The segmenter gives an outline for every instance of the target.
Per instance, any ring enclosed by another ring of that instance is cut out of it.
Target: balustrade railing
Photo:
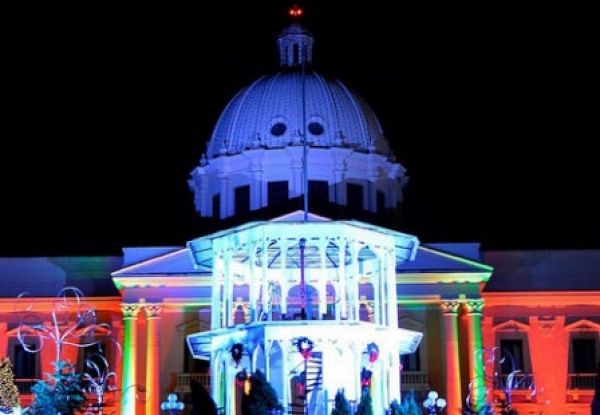
[[[535,390],[535,379],[533,373],[520,372],[516,372],[507,375],[503,374],[497,375],[494,379],[494,389],[505,390],[518,391]]]
[[[32,388],[38,380],[39,379],[27,379],[23,378],[21,379],[15,379],[15,383],[19,392],[20,395],[25,395],[32,394]]]
[[[573,373],[568,375],[568,389],[570,390],[574,389],[587,390],[594,390],[596,385],[595,386],[596,380],[596,373]]]
[[[208,391],[212,390],[211,389],[210,382],[210,374],[204,373],[173,373],[171,376],[171,380],[170,391],[177,393],[186,393],[191,392],[191,383],[197,383],[202,386]]]
[[[190,385],[194,382],[199,384],[204,387],[207,391],[210,391],[210,374],[204,373],[173,373],[171,376],[171,384],[168,390],[177,393],[184,393],[191,392],[191,388]],[[414,389],[415,390],[428,390],[427,372],[409,371],[411,372],[402,372],[401,377],[401,383],[404,390]]]

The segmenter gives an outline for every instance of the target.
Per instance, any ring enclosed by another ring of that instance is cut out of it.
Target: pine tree
[[[20,408],[19,393],[18,388],[14,381],[14,375],[12,362],[7,356],[0,361],[0,410],[10,411],[14,408]]]
[[[398,400],[394,399],[390,404],[390,405],[388,409],[388,415],[403,415],[403,410]]]
[[[369,388],[363,388],[363,390],[359,404],[355,415],[373,415],[372,403],[372,399],[371,394]]]
[[[53,362],[55,369],[54,374],[46,374],[49,379],[46,381],[39,380],[32,388],[34,395],[34,400],[32,405],[26,412],[27,415],[54,415],[58,414],[71,415],[77,411],[83,409],[85,402],[85,394],[83,388],[82,373],[75,373],[75,365],[62,361]]]
[[[416,400],[414,391],[415,390],[411,389],[406,396],[405,396],[401,405],[402,415],[422,415],[421,409],[419,405]]]
[[[244,413],[250,415],[266,415],[273,410],[282,410],[283,407],[279,401],[275,390],[267,380],[264,374],[260,370],[256,370],[252,375],[250,379],[250,390],[247,396],[243,396],[243,401]]]
[[[199,382],[193,381],[190,383],[190,387],[192,395],[190,411],[190,415],[217,415],[218,411],[216,404],[211,396],[207,390]]]
[[[350,415],[351,413],[350,406],[347,400],[343,389],[339,389],[335,397],[334,403],[334,407],[332,410],[331,415]]]

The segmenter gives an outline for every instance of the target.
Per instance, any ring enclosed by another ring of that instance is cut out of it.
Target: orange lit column
[[[8,338],[7,331],[8,327],[7,323],[1,322],[0,323],[0,359],[4,358],[4,357],[8,356]]]
[[[160,401],[160,386],[159,377],[160,373],[159,360],[159,337],[160,315],[163,306],[159,304],[145,304],[144,309],[146,316],[147,331],[146,370],[146,389],[147,393],[146,412],[147,415],[155,415],[159,409]]]
[[[468,362],[471,386],[471,401],[475,408],[478,408],[485,403],[486,394],[485,393],[485,377],[483,356],[482,335],[482,312],[484,304],[484,299],[470,299],[465,302],[464,306],[467,313],[468,325],[468,350],[472,360]]]
[[[120,305],[123,313],[124,327],[123,366],[121,408],[121,415],[136,415],[137,376],[137,352],[138,334],[137,329],[138,315],[140,308],[138,304],[124,303]]]
[[[460,413],[462,407],[460,365],[459,356],[458,321],[458,311],[460,304],[458,300],[442,301],[441,307],[443,312],[444,326],[445,355],[446,359],[445,375],[447,408],[448,414],[453,414]]]

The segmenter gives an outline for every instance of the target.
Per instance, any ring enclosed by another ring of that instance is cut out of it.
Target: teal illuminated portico
[[[198,268],[212,268],[211,330],[190,335],[187,339],[193,357],[211,361],[211,388],[214,400],[230,414],[235,414],[235,380],[240,371],[252,372],[262,370],[276,390],[283,406],[288,407],[296,400],[294,383],[299,375],[308,382],[308,372],[303,365],[307,358],[298,347],[298,339],[309,339],[311,346],[310,388],[303,389],[311,414],[330,413],[330,402],[339,389],[343,389],[350,400],[359,401],[361,394],[361,371],[368,370],[371,374],[370,383],[374,410],[383,412],[390,401],[401,397],[400,374],[400,355],[415,352],[423,335],[419,332],[398,328],[396,281],[396,264],[414,259],[419,243],[416,237],[357,221],[333,221],[319,216],[295,212],[271,221],[255,222],[190,241],[188,246]],[[238,360],[231,356],[235,345],[243,352]],[[369,347],[378,349],[376,357],[369,351]]]

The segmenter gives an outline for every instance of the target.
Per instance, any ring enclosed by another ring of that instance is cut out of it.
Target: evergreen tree
[[[421,415],[422,413],[421,408],[417,402],[415,396],[414,390],[412,388],[404,398],[401,405],[401,412],[399,412],[403,415]]]
[[[350,406],[345,396],[344,389],[339,389],[335,397],[334,403],[334,407],[332,410],[331,415],[350,415],[351,413]]]
[[[370,392],[370,388],[367,387],[363,389],[360,401],[355,415],[373,415],[372,402],[372,397]]]
[[[5,411],[10,411],[14,408],[20,408],[19,393],[18,388],[14,381],[14,375],[12,362],[7,356],[0,361],[0,412]]]
[[[403,415],[403,411],[400,404],[395,398],[390,404],[387,413],[389,415]]]
[[[59,414],[68,415],[72,415],[83,408],[85,404],[85,395],[83,387],[82,373],[76,373],[75,369],[75,365],[61,361],[53,362],[55,369],[54,374],[45,373],[49,379],[46,381],[39,380],[32,388],[34,395],[33,405],[24,412],[28,415],[55,415]]]
[[[273,410],[283,410],[283,407],[279,401],[275,390],[267,380],[265,376],[260,370],[256,370],[252,375],[250,379],[250,389],[248,395],[243,395],[242,400],[242,411],[244,415],[266,415]]]
[[[218,412],[216,404],[211,396],[205,388],[198,382],[192,381],[190,384],[192,394],[191,405],[190,411],[191,415],[217,415]]]

